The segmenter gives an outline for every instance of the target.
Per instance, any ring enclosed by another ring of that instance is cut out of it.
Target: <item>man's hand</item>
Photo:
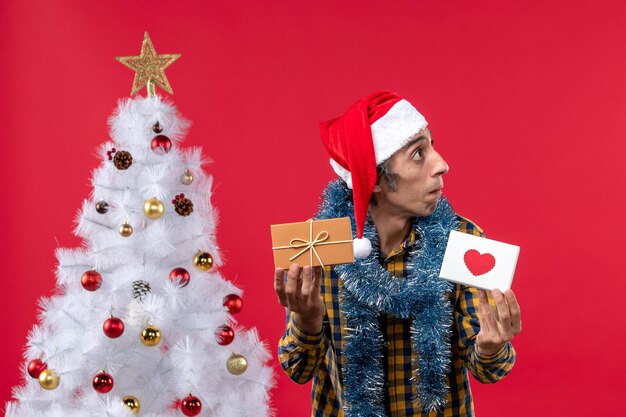
[[[292,264],[287,274],[287,281],[285,285],[284,270],[280,268],[275,269],[275,278],[274,285],[280,304],[289,309],[294,313],[294,321],[306,332],[312,334],[316,334],[321,331],[324,311],[324,305],[320,292],[322,271],[320,267],[314,267],[314,277],[311,266],[306,266],[303,268],[296,264]]]
[[[512,290],[508,290],[504,293],[497,289],[493,289],[491,294],[496,304],[496,309],[492,309],[488,301],[487,295],[484,290],[479,290],[479,308],[480,330],[476,339],[476,347],[479,353],[483,355],[492,355],[498,352],[504,344],[512,340],[514,336],[521,332],[522,326],[520,308]]]

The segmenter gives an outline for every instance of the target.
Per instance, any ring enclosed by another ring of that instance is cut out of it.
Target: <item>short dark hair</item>
[[[393,192],[397,191],[398,187],[397,180],[398,175],[392,171],[391,166],[391,158],[389,158],[381,163],[381,164],[377,166],[377,173],[378,181],[384,180],[387,184],[388,188]]]
[[[377,166],[377,183],[380,183],[381,181],[385,181],[390,191],[395,192],[398,190],[398,185],[396,179],[398,175],[392,172],[391,165],[391,157]],[[375,195],[374,196],[373,192],[370,198],[370,203],[375,206],[377,203]]]

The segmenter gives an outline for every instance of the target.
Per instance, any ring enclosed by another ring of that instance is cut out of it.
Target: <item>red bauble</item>
[[[190,275],[188,271],[183,268],[179,267],[174,269],[170,272],[169,279],[174,283],[178,283],[179,286],[184,287],[188,285],[190,280]]]
[[[81,278],[81,283],[84,288],[89,291],[95,291],[101,287],[102,283],[102,278],[101,274],[94,270],[84,272]]]
[[[216,339],[219,344],[223,346],[230,344],[233,340],[235,335],[234,330],[230,327],[226,325],[221,325],[216,332]]]
[[[30,361],[27,368],[30,376],[35,379],[38,379],[41,372],[47,368],[47,364],[39,359],[35,359],[31,361]]]
[[[240,296],[233,294],[228,294],[224,299],[223,304],[228,310],[231,315],[239,313],[243,307],[243,302]]]
[[[98,393],[105,394],[111,391],[114,385],[114,381],[112,377],[107,373],[103,371],[95,376],[93,380],[93,387]]]
[[[152,139],[151,144],[151,149],[157,153],[166,153],[170,150],[172,145],[171,141],[167,136],[163,135],[158,135]]]
[[[202,408],[202,404],[200,400],[194,396],[190,395],[183,399],[181,406],[181,410],[185,416],[196,416],[200,413]]]
[[[118,338],[123,334],[124,330],[124,324],[122,320],[116,317],[111,317],[104,321],[103,330],[106,336],[113,338]]]

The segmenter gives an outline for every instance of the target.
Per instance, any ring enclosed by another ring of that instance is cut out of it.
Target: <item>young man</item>
[[[473,403],[468,378],[468,371],[482,383],[493,383],[501,379],[513,368],[515,353],[510,340],[521,331],[520,308],[512,291],[492,291],[490,298],[485,291],[453,284],[437,279],[450,229],[483,236],[482,230],[470,221],[455,214],[447,200],[442,198],[443,178],[449,167],[436,150],[425,119],[412,105],[393,92],[375,93],[356,103],[342,116],[321,124],[322,139],[331,157],[331,165],[341,179],[330,183],[323,196],[323,202],[316,218],[351,217],[355,233],[355,263],[321,269],[291,265],[285,281],[285,270],[276,269],[274,284],[280,303],[288,309],[287,326],[279,345],[279,357],[283,368],[290,378],[301,384],[313,379],[312,416],[474,416]]]

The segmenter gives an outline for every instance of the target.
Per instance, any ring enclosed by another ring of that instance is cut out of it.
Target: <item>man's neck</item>
[[[400,215],[391,213],[383,207],[370,204],[369,212],[377,230],[380,250],[385,256],[389,255],[392,251],[408,237],[412,226],[412,218],[408,218]]]

